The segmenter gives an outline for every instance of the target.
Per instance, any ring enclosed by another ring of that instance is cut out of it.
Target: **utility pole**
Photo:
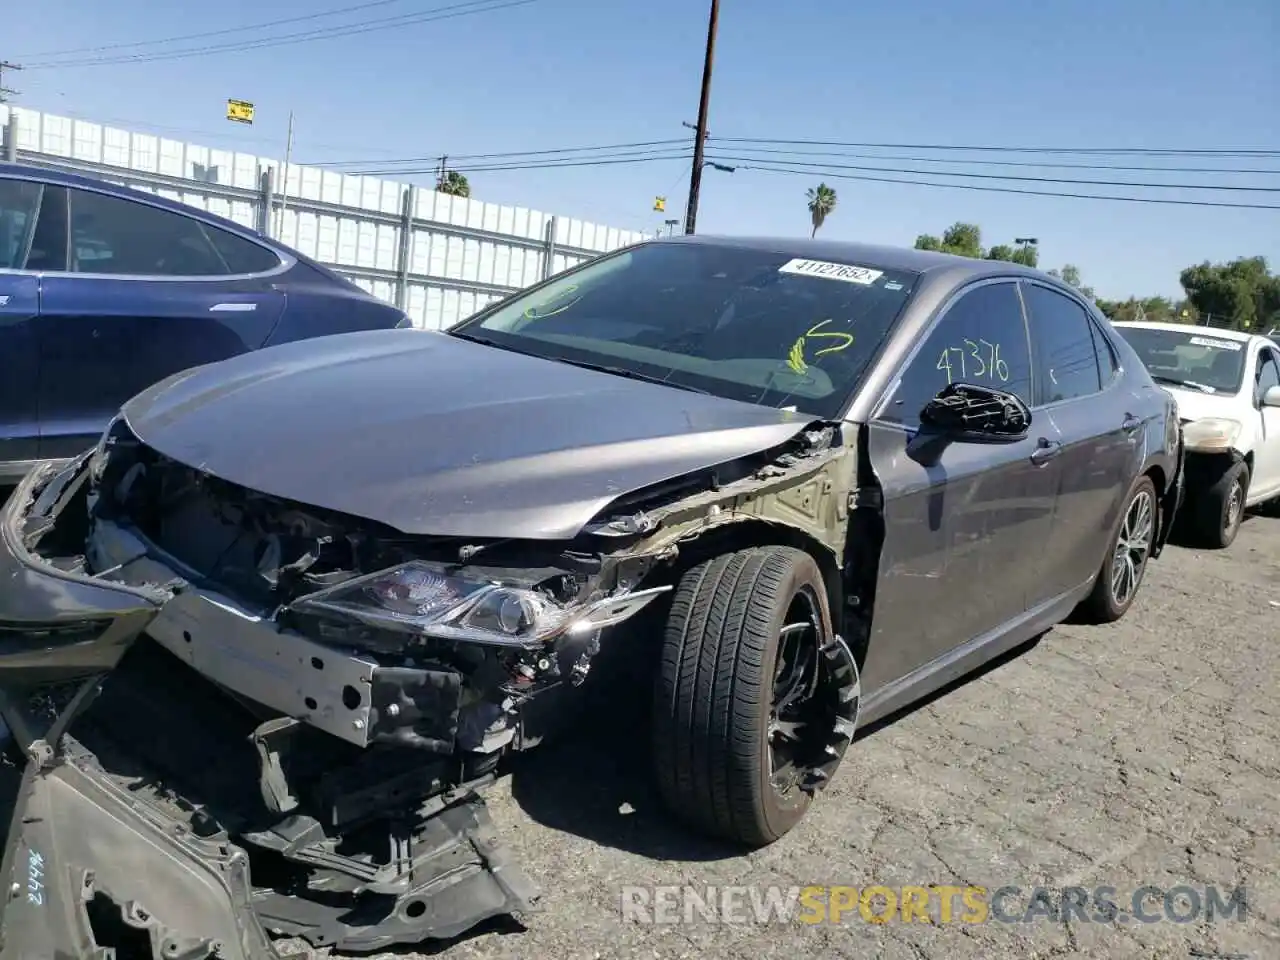
[[[704,148],[707,135],[707,127],[714,49],[718,23],[719,0],[711,0],[711,4],[695,140],[694,154],[685,224],[685,235],[691,235],[695,233],[701,178],[704,162]]]
[[[445,180],[447,168],[447,155],[442,155],[440,158],[437,172],[435,190],[440,191],[445,184]]]
[[[4,148],[4,159],[11,163],[17,162],[17,139],[18,123],[16,115],[10,112],[5,126],[3,130]],[[18,91],[8,88],[4,85],[3,70],[21,70],[22,66],[6,61],[0,61],[0,105],[8,103],[11,98],[17,95]]]
[[[6,69],[15,71],[23,69],[20,65],[6,61],[0,61],[0,104],[6,103],[13,97],[17,95],[19,91],[5,87],[3,81],[4,80],[3,73]]]
[[[288,183],[288,177],[290,170],[291,156],[294,138],[294,113],[290,111],[288,121],[287,139],[280,190],[281,202],[279,212],[278,226],[276,232],[276,239],[282,238],[285,221],[285,212],[287,205]]]

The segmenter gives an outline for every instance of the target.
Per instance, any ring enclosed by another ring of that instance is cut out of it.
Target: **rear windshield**
[[[876,352],[912,294],[919,275],[864,263],[805,260],[768,250],[728,245],[677,242],[647,244],[595,260],[535,291],[518,295],[450,329],[452,334],[564,362],[607,367],[616,372],[750,403],[791,408],[820,417],[835,418],[860,384]]]
[[[1242,385],[1246,353],[1244,341],[1217,336],[1204,328],[1190,328],[1182,331],[1116,326],[1116,330],[1133,348],[1156,381],[1165,385],[1183,387],[1203,392],[1233,394],[1238,392]]]

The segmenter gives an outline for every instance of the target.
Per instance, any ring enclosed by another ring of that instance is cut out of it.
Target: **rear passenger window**
[[[143,276],[216,276],[230,273],[222,257],[205,234],[202,224],[196,219],[146,204],[85,190],[71,189],[69,193],[71,233],[71,272]]]
[[[1020,300],[1014,282],[1002,282],[980,286],[961,296],[940,319],[904,373],[900,383],[880,415],[881,420],[912,426],[919,425],[919,413],[929,401],[951,383],[970,383],[1008,391],[1031,403],[1031,364]]]
[[[13,179],[0,179],[0,269],[24,269],[41,195],[42,184]]]
[[[229,274],[249,274],[264,273],[275,269],[280,266],[281,261],[274,252],[256,243],[215,227],[205,224],[203,229],[226,264]]]
[[[1100,389],[1099,363],[1095,348],[1091,322],[1084,308],[1069,297],[1037,284],[1026,283],[1023,287],[1038,385],[1038,403],[1046,404],[1069,400],[1097,393]]]

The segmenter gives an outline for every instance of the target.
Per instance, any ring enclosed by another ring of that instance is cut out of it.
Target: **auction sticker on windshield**
[[[792,274],[819,277],[868,286],[883,275],[882,271],[854,265],[795,258],[780,267],[778,272]]]
[[[1193,345],[1233,351],[1240,351],[1243,345],[1239,342],[1225,340],[1220,340],[1199,336],[1192,336],[1189,342]]]

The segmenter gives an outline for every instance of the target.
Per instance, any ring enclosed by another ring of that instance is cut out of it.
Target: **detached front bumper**
[[[36,556],[28,546],[77,495],[85,480],[83,460],[37,466],[13,493],[0,516],[0,700],[16,746],[29,758],[7,830],[2,873],[6,896],[0,899],[0,958],[101,956],[100,948],[150,940],[151,956],[171,958],[222,957],[240,960],[273,960],[278,956],[252,909],[247,855],[221,837],[203,838],[134,799],[97,769],[94,759],[63,735],[105,674],[112,670],[162,607],[167,595],[161,590],[147,590],[59,569]],[[58,690],[68,702],[54,717],[27,708],[36,690]],[[96,936],[121,940],[101,944]]]
[[[363,750],[350,717],[311,734],[359,759],[319,784],[329,806],[322,813],[280,777],[290,758],[275,749],[283,728],[297,724],[283,698],[318,699],[318,689],[270,681],[270,661],[314,663],[323,650],[326,670],[347,683],[375,681],[374,667],[359,658],[271,628],[175,575],[167,565],[137,551],[137,538],[109,524],[87,544],[95,575],[61,554],[86,550],[85,538],[69,551],[59,542],[59,527],[87,530],[88,457],[38,467],[23,481],[0,513],[0,709],[27,764],[9,821],[0,876],[0,960],[36,957],[86,958],[149,940],[151,956],[171,959],[277,960],[271,935],[292,935],[341,949],[368,950],[458,935],[491,916],[529,911],[538,894],[495,842],[478,784],[444,772],[445,759],[424,757],[387,773],[388,749]],[[258,749],[258,782],[215,783],[225,794],[163,797],[132,789],[145,780],[164,781],[175,762],[189,765],[201,728],[217,728],[213,752],[198,763],[223,770]],[[398,815],[391,863],[340,854],[346,829],[363,829],[386,804],[392,783],[410,799]],[[284,715],[248,733],[206,705],[226,698],[187,669],[235,688]],[[129,735],[106,739],[129,747],[122,766],[119,749],[108,760],[91,749],[100,720],[114,729],[117,716],[154,692],[149,714],[141,709]],[[254,886],[249,863],[265,849],[305,877],[301,890]],[[264,797],[236,827],[241,811],[226,802],[246,795]],[[102,716],[83,714],[101,690]],[[95,729],[68,733],[78,715]],[[254,647],[274,637],[275,649]],[[66,705],[49,714],[49,700]]]
[[[0,691],[14,694],[42,686],[74,682],[109,672],[160,610],[170,595],[161,588],[149,589],[62,570],[35,555],[29,545],[50,530],[59,514],[83,494],[85,458],[38,465],[18,486],[0,512]]]

